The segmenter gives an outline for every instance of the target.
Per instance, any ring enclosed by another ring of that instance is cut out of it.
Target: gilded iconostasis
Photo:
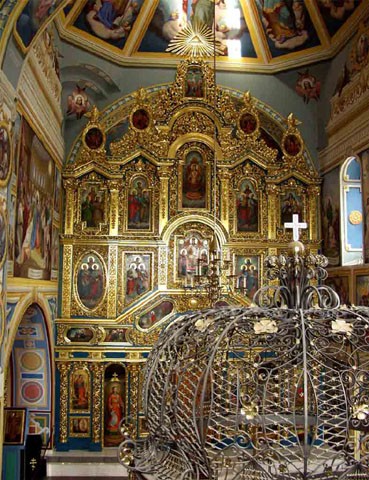
[[[213,70],[205,61],[185,60],[178,65],[175,83],[140,90],[112,105],[101,114],[95,106],[88,114],[89,121],[75,144],[63,170],[63,182],[65,190],[65,225],[62,237],[61,313],[57,323],[56,357],[60,381],[60,397],[58,449],[84,444],[111,446],[121,440],[117,424],[124,416],[140,436],[145,433],[137,387],[142,381],[142,364],[162,329],[185,311],[212,306],[207,291],[196,286],[197,278],[209,275],[213,241],[228,269],[221,272],[230,289],[219,294],[215,305],[250,304],[254,293],[264,283],[263,262],[265,255],[285,250],[293,235],[284,226],[296,214],[310,226],[301,236],[312,252],[319,249],[320,180],[299,133],[298,122],[292,114],[286,120],[250,94],[220,88],[215,83]]]

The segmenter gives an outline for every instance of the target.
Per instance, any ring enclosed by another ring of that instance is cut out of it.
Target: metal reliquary
[[[222,479],[226,480],[309,479],[330,479],[369,478],[369,309],[341,306],[337,294],[322,283],[326,276],[327,259],[323,256],[306,253],[301,242],[293,242],[289,255],[268,256],[265,266],[271,286],[260,289],[254,297],[255,306],[248,308],[229,307],[189,313],[174,322],[160,337],[147,362],[144,395],[144,407],[150,435],[143,441],[132,441],[126,428],[121,428],[126,437],[119,450],[119,460],[130,470],[152,475],[159,480]]]

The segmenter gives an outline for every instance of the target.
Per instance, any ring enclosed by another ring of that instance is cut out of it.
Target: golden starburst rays
[[[166,51],[179,55],[194,58],[204,58],[222,54],[222,47],[221,42],[214,37],[214,32],[206,24],[195,22],[193,24],[189,23],[171,40]]]

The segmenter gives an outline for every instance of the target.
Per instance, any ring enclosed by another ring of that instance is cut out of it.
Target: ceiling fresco
[[[221,46],[221,53],[218,58],[218,68],[268,72],[274,72],[311,63],[332,57],[355,31],[362,20],[368,17],[369,3],[361,0],[186,0],[79,0],[66,7],[59,15],[57,24],[62,38],[119,64],[133,64],[163,66],[176,64],[176,57],[166,51],[170,42],[188,22],[199,21],[215,28],[215,35]]]

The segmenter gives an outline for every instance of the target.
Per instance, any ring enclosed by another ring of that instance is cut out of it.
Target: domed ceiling
[[[57,19],[61,38],[121,65],[166,66],[176,64],[177,58],[166,51],[169,43],[183,28],[188,21],[199,20],[210,27],[215,23],[217,39],[221,42],[221,54],[217,60],[217,68],[228,70],[240,69],[246,71],[271,73],[323,60],[334,56],[356,29],[361,20],[368,17],[369,4],[366,0],[190,0],[77,0],[63,10]]]

